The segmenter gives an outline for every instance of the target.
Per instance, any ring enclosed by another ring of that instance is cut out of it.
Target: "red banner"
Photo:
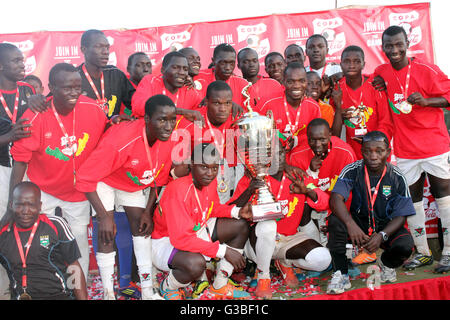
[[[371,73],[377,65],[386,61],[381,49],[381,34],[389,25],[402,25],[408,33],[410,44],[409,54],[422,58],[430,62],[434,61],[429,7],[429,3],[417,3],[417,4],[355,8],[355,7],[316,12],[264,16],[254,18],[209,22],[130,30],[103,30],[111,43],[110,62],[125,72],[128,56],[133,53],[141,50],[150,56],[154,66],[153,73],[159,74],[163,55],[172,50],[190,46],[196,49],[201,57],[202,68],[206,69],[210,62],[214,46],[223,43],[229,43],[238,51],[245,47],[252,47],[259,53],[261,64],[261,73],[264,74],[264,58],[271,50],[283,53],[286,46],[295,42],[304,48],[307,38],[313,34],[320,33],[329,40],[329,61],[339,62],[342,50],[349,45],[359,45],[365,51],[366,59],[365,73]],[[47,89],[48,73],[53,65],[60,62],[66,62],[78,65],[82,63],[84,58],[80,49],[81,30],[72,32],[42,32],[0,35],[0,42],[12,42],[22,50],[26,58],[26,73],[39,76]],[[240,74],[237,68],[235,73]]]

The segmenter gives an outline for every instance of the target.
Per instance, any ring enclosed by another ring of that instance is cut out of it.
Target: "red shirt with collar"
[[[76,142],[71,149],[66,147],[67,140],[51,108],[44,113],[35,113],[28,109],[23,116],[29,118],[32,125],[32,134],[29,138],[17,140],[11,149],[11,153],[15,161],[28,163],[27,174],[28,178],[39,186],[45,192],[64,201],[77,202],[86,200],[85,194],[76,190],[74,183],[74,169],[78,178],[80,167],[85,163],[96,147],[103,133],[108,119],[102,109],[93,99],[80,95],[73,111],[65,116],[59,114],[62,123],[70,139]]]
[[[287,102],[284,93],[282,96],[272,99],[265,103],[261,110],[261,114],[266,115],[269,110],[273,112],[273,117],[275,121],[277,129],[282,133],[286,135],[292,135],[291,132],[299,137],[306,135],[306,127],[311,120],[321,117],[320,106],[316,101],[308,97],[304,99],[298,108],[294,108]],[[297,117],[299,118],[297,128],[295,125]],[[288,111],[288,115],[287,115],[285,107]],[[296,128],[292,130],[291,126]]]
[[[174,146],[175,142],[170,139],[165,142],[158,140],[149,148],[151,159],[151,164],[147,157],[146,147],[144,141],[143,130],[145,126],[144,118],[133,121],[121,122],[111,127],[107,130],[98,144],[98,146],[80,168],[77,177],[76,189],[82,192],[92,192],[96,190],[97,183],[101,181],[114,188],[128,192],[133,192],[156,186],[162,186],[167,185],[172,164],[171,153]]]
[[[266,78],[258,75],[258,81],[250,86],[250,94],[252,97],[251,101],[251,106],[255,112],[259,113],[266,102],[272,99],[284,95],[284,87],[277,81],[271,78]]]
[[[364,80],[362,86],[355,90],[347,86],[344,77],[339,82],[342,92],[342,110],[347,109],[352,106],[356,107],[362,103],[369,109],[365,114],[366,127],[368,132],[377,130],[385,133],[389,141],[391,140],[393,129],[393,124],[385,92],[376,90],[371,84],[373,80],[373,75],[369,78]],[[360,128],[357,124],[355,127],[344,124],[346,131],[346,140],[355,152],[357,159],[362,159],[361,148],[361,144],[351,138],[356,136],[355,130]]]
[[[318,188],[315,189],[315,190],[319,199],[315,202],[303,194],[295,194],[291,193],[289,187],[292,181],[285,177],[280,181],[268,175],[267,179],[269,187],[276,200],[281,203],[282,211],[285,216],[284,218],[277,220],[277,233],[287,236],[296,234],[302,217],[305,204],[306,203],[313,208],[319,211],[325,211],[328,207],[329,195]],[[234,201],[249,187],[251,180],[250,178],[244,175],[239,182],[231,200],[228,202],[230,203]],[[310,177],[305,180],[305,184],[313,183],[318,181]]]
[[[385,81],[387,88],[387,94],[391,108],[391,113],[394,125],[394,154],[398,157],[406,159],[421,159],[436,156],[448,152],[450,140],[447,128],[444,119],[444,114],[441,108],[413,105],[412,110],[409,114],[405,114],[398,111],[394,112],[395,105],[406,99],[403,95],[401,87],[405,88],[407,74],[409,65],[399,70],[395,70],[390,63],[379,65],[374,71],[374,75],[380,75]],[[424,98],[437,97],[443,97],[450,103],[450,81],[446,75],[435,65],[427,63],[415,58],[411,62],[411,69],[409,86],[407,96],[415,92],[421,93]]]
[[[346,143],[339,138],[332,135],[331,139],[330,150],[327,156],[323,161],[318,173],[318,175],[313,177],[319,179],[317,186],[321,189],[321,190],[331,192],[343,168],[349,164],[356,161],[356,156],[351,146]],[[299,141],[299,145],[293,149],[289,156],[286,159],[288,164],[302,169],[305,171],[309,170],[310,162],[315,155],[309,146],[305,135],[305,137]]]
[[[231,212],[232,206],[226,205],[221,205],[217,192],[217,183],[215,179],[209,185],[204,187],[200,190],[195,188],[191,174],[175,180],[167,185],[160,202],[162,213],[156,208],[153,216],[154,220],[154,229],[152,235],[153,240],[168,236],[172,245],[179,250],[191,252],[197,252],[212,258],[216,257],[219,249],[219,241],[204,240],[198,237],[195,228],[198,225],[203,226],[206,221],[210,218],[217,217],[224,217],[231,218]],[[200,206],[194,191],[196,190]]]
[[[177,108],[188,109],[193,109],[197,108],[203,98],[196,89],[184,86],[178,89],[176,93],[172,94],[169,90],[166,89],[163,80],[162,75],[156,76],[149,74],[144,77],[140,82],[132,98],[132,115],[138,117],[143,117],[145,114],[145,102],[151,97],[157,94],[163,94],[172,99]]]

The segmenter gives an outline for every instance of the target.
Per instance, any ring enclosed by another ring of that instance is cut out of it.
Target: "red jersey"
[[[197,108],[203,98],[198,91],[192,88],[189,88],[185,86],[178,88],[177,92],[173,94],[168,90],[165,87],[163,80],[162,75],[156,76],[149,74],[144,77],[140,82],[132,98],[132,114],[137,117],[143,117],[145,114],[145,104],[148,99],[154,95],[159,94],[163,94],[169,97],[173,101],[177,108],[188,109],[192,109]]]
[[[231,88],[233,95],[232,101],[241,106],[244,107],[244,102],[246,98],[242,94],[242,89],[250,83],[243,78],[236,76],[232,75],[226,82]],[[200,91],[202,97],[206,97],[207,88],[210,83],[216,81],[214,69],[206,69],[208,70],[203,70],[199,72],[199,74],[194,79],[198,81],[203,85]]]
[[[398,157],[408,159],[422,159],[442,154],[448,152],[450,139],[444,119],[444,114],[442,108],[430,107],[422,107],[417,105],[413,105],[412,110],[408,115],[398,111],[398,105],[410,95],[415,92],[421,93],[424,98],[437,97],[443,97],[450,102],[450,81],[446,75],[435,65],[423,62],[417,59],[412,59],[408,65],[400,70],[395,70],[389,63],[378,66],[375,70],[374,75],[380,75],[386,83],[387,87],[387,94],[391,108],[391,113],[394,125],[394,154]],[[409,69],[410,71],[410,77],[408,89],[405,98],[402,88],[406,88],[406,80]]]
[[[15,161],[28,163],[27,174],[28,178],[39,186],[41,190],[64,201],[77,202],[86,200],[85,194],[75,190],[74,169],[77,177],[79,169],[96,147],[103,133],[107,122],[107,118],[103,110],[93,99],[80,95],[72,112],[65,116],[58,114],[66,132],[66,136],[60,126],[51,108],[44,113],[34,113],[30,110],[25,111],[24,116],[30,119],[32,135],[28,138],[16,141],[11,149],[11,153]],[[72,147],[68,147],[67,143],[73,143]]]
[[[320,106],[316,101],[308,97],[304,99],[298,108],[294,108],[288,103],[287,103],[285,95],[283,95],[276,98],[272,99],[265,103],[261,110],[261,115],[266,115],[267,111],[271,110],[278,130],[286,136],[293,136],[291,135],[301,136],[306,135],[306,127],[311,120],[321,117]]]
[[[222,157],[226,157],[228,165],[235,165],[237,161],[234,148],[234,144],[232,140],[234,137],[232,125],[238,118],[233,119],[231,114],[225,122],[218,127],[213,126],[210,122],[207,115],[207,107],[203,107],[199,110],[205,121],[205,125],[202,129],[194,123],[184,118],[182,118],[177,126],[177,130],[181,129],[185,129],[191,138],[191,150],[196,145],[200,143],[214,143],[219,152],[222,154]]]
[[[170,139],[165,142],[158,140],[149,148],[150,160],[148,159],[144,139],[143,131],[145,127],[144,118],[133,121],[122,122],[109,128],[105,133],[99,142],[97,147],[81,167],[78,173],[76,187],[81,192],[92,192],[96,190],[97,183],[101,181],[114,188],[128,192],[134,192],[150,187],[167,185],[172,164],[171,155],[172,148],[176,144]]]
[[[342,109],[347,109],[352,106],[356,108],[362,104],[366,107],[360,120],[365,126],[368,132],[377,130],[384,132],[390,141],[392,136],[393,126],[388,104],[385,92],[376,90],[371,84],[373,80],[373,76],[368,79],[364,79],[362,86],[355,90],[347,86],[344,76],[339,82],[342,92]],[[356,135],[355,131],[360,129],[360,125],[347,121],[344,122],[346,131],[346,141],[352,148],[356,155],[357,159],[362,159],[361,144],[352,139]]]
[[[210,185],[203,187],[201,191],[194,186],[191,173],[189,175],[175,180],[169,183],[166,188],[160,201],[161,214],[158,207],[154,213],[154,229],[152,235],[153,240],[168,236],[172,245],[179,250],[191,252],[196,252],[212,258],[216,257],[219,249],[219,241],[212,242],[211,239],[202,239],[197,236],[197,231],[205,227],[207,220],[214,217],[226,217],[231,218],[231,209],[234,207],[227,205],[221,205],[217,192],[217,183],[215,179]]]
[[[250,94],[252,97],[251,101],[251,106],[255,112],[259,113],[266,102],[272,99],[284,95],[284,87],[277,81],[271,78],[263,78],[262,76],[258,76],[258,81],[250,86]]]
[[[271,176],[268,176],[268,185],[277,201],[281,202],[282,211],[285,216],[284,218],[277,220],[277,233],[287,236],[293,235],[297,233],[297,229],[300,223],[304,209],[305,203],[318,211],[325,211],[328,207],[329,195],[318,188],[315,189],[319,200],[315,202],[303,194],[295,194],[291,193],[289,187],[292,182],[291,180],[284,176],[280,182]],[[234,201],[249,187],[251,180],[250,178],[244,175],[239,182],[232,198],[229,203]],[[311,178],[305,179],[305,184],[313,183],[318,181]]]
[[[346,143],[339,138],[331,135],[330,149],[326,158],[323,160],[321,168],[319,170],[318,174],[310,173],[309,167],[311,160],[315,155],[309,146],[306,138],[300,140],[298,146],[294,148],[287,159],[286,158],[288,164],[301,168],[315,178],[319,178],[318,187],[322,190],[331,192],[343,168],[347,165],[355,161],[356,161],[356,156],[351,146]]]

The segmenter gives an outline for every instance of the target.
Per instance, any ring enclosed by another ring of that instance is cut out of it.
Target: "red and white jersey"
[[[147,155],[143,132],[145,125],[144,118],[133,121],[122,122],[109,128],[105,133],[95,149],[78,171],[76,187],[80,192],[92,192],[96,190],[97,184],[100,180],[110,186],[117,189],[128,192],[133,192],[142,190],[148,187],[161,186],[167,185],[172,164],[171,151],[175,144],[171,139],[165,142],[158,140],[149,148],[150,160]]]
[[[332,135],[328,155],[323,161],[321,166],[317,174],[310,173],[309,166],[314,154],[312,150],[309,146],[306,137],[300,140],[298,146],[294,148],[290,154],[286,159],[288,164],[300,168],[319,180],[317,185],[321,190],[331,192],[343,168],[347,165],[355,161],[356,161],[356,156],[351,146],[346,143],[339,138]]]
[[[362,86],[355,90],[346,85],[345,77],[338,81],[342,91],[342,110],[347,109],[352,106],[356,108],[362,104],[366,107],[366,111],[363,112],[364,116],[360,118],[361,124],[355,124],[347,120],[344,124],[346,131],[346,141],[353,149],[356,155],[357,159],[362,159],[361,148],[361,144],[352,139],[356,135],[355,131],[361,127],[366,128],[368,132],[377,130],[385,133],[389,141],[391,140],[393,129],[393,124],[385,92],[376,90],[371,84],[373,79],[373,75],[369,78],[364,80]]]
[[[282,96],[272,99],[265,103],[260,112],[262,115],[266,115],[269,110],[273,112],[273,117],[275,121],[277,129],[286,136],[301,136],[306,135],[306,127],[311,120],[321,117],[320,106],[316,101],[310,98],[306,97],[302,102],[298,108],[294,108],[287,102],[284,93]]]
[[[435,65],[424,62],[418,59],[412,59],[408,65],[400,70],[395,70],[390,63],[380,65],[375,70],[374,75],[380,75],[386,83],[387,89],[387,94],[391,108],[391,113],[394,125],[394,154],[398,157],[406,159],[422,159],[442,154],[448,152],[450,139],[444,119],[444,114],[442,108],[430,107],[424,107],[416,105],[412,105],[412,110],[408,115],[398,111],[398,104],[404,100],[410,95],[415,92],[421,93],[424,98],[439,97],[443,97],[450,102],[450,81],[446,75]],[[403,90],[406,88],[408,70],[410,70],[410,77],[408,89],[405,98]]]
[[[216,257],[219,249],[219,241],[212,242],[212,239],[203,239],[198,237],[197,232],[204,227],[209,218],[218,217],[226,217],[231,218],[231,212],[232,206],[226,205],[221,205],[217,192],[217,182],[215,180],[209,185],[199,190],[194,186],[191,173],[189,175],[175,180],[169,183],[166,188],[160,201],[161,213],[157,207],[153,215],[154,221],[154,229],[152,235],[153,240],[168,236],[172,245],[179,250],[191,252],[196,252],[212,258]]]
[[[232,101],[241,106],[244,107],[244,102],[246,98],[242,94],[242,89],[250,83],[243,78],[236,76],[232,75],[226,82],[230,87],[232,91],[233,95]],[[202,97],[206,97],[207,88],[210,83],[216,81],[214,69],[208,69],[206,70],[201,70],[195,78],[198,81],[202,84],[202,88],[200,90]]]
[[[176,93],[172,94],[169,90],[166,89],[163,80],[162,75],[156,76],[149,74],[144,77],[140,82],[132,98],[132,115],[138,117],[143,117],[145,114],[145,102],[151,97],[157,94],[163,94],[169,97],[173,101],[177,108],[188,109],[193,109],[197,108],[203,98],[196,89],[184,86],[178,89]]]
[[[319,69],[313,69],[309,66],[306,66],[305,68],[306,72],[313,71],[315,72],[322,78],[324,75],[331,76],[337,73],[342,72],[341,66],[338,64],[325,63],[327,64],[323,67]]]
[[[259,113],[266,102],[272,99],[284,95],[284,87],[277,81],[271,78],[265,78],[261,76],[258,76],[258,81],[251,86],[249,90],[250,90],[250,94],[252,98],[250,102],[252,107],[254,111]]]
[[[228,165],[235,165],[237,161],[234,148],[234,143],[233,141],[234,137],[232,125],[238,118],[233,118],[231,114],[225,122],[218,127],[213,126],[209,120],[207,114],[207,107],[202,107],[199,111],[205,120],[205,124],[202,128],[198,127],[195,123],[183,118],[179,122],[177,126],[177,131],[184,129],[191,139],[190,144],[190,149],[192,150],[194,146],[200,143],[214,143],[216,147],[223,157],[226,157]]]
[[[268,176],[267,179],[270,190],[275,197],[276,201],[280,202],[282,208],[282,212],[285,216],[277,221],[277,233],[287,236],[295,234],[300,223],[303,214],[305,203],[318,211],[323,211],[328,209],[329,195],[318,188],[315,189],[318,197],[317,201],[315,202],[303,194],[295,194],[291,193],[289,187],[292,181],[284,176],[280,182],[271,176]],[[230,203],[234,201],[249,187],[251,180],[248,176],[243,176],[240,180],[234,193],[233,198],[228,202]],[[304,180],[306,185],[316,182],[317,184],[317,179],[309,177]]]
[[[35,113],[28,109],[23,116],[29,118],[32,125],[32,134],[29,138],[21,139],[15,142],[11,150],[13,160],[28,163],[27,175],[30,180],[39,186],[41,190],[64,201],[75,202],[86,200],[85,194],[76,190],[74,183],[74,171],[78,176],[78,170],[91,154],[96,147],[104,131],[107,122],[107,118],[103,110],[93,99],[80,95],[78,100],[72,112],[65,116],[58,114],[66,132],[66,136],[60,126],[51,108],[43,113]],[[73,145],[68,148],[68,143]]]

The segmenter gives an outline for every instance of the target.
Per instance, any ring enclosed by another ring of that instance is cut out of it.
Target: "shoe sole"
[[[350,289],[351,287],[351,283],[350,283],[346,285],[345,285],[343,289],[341,290],[334,289],[328,290],[327,289],[327,294],[341,294],[345,292],[345,291]]]

